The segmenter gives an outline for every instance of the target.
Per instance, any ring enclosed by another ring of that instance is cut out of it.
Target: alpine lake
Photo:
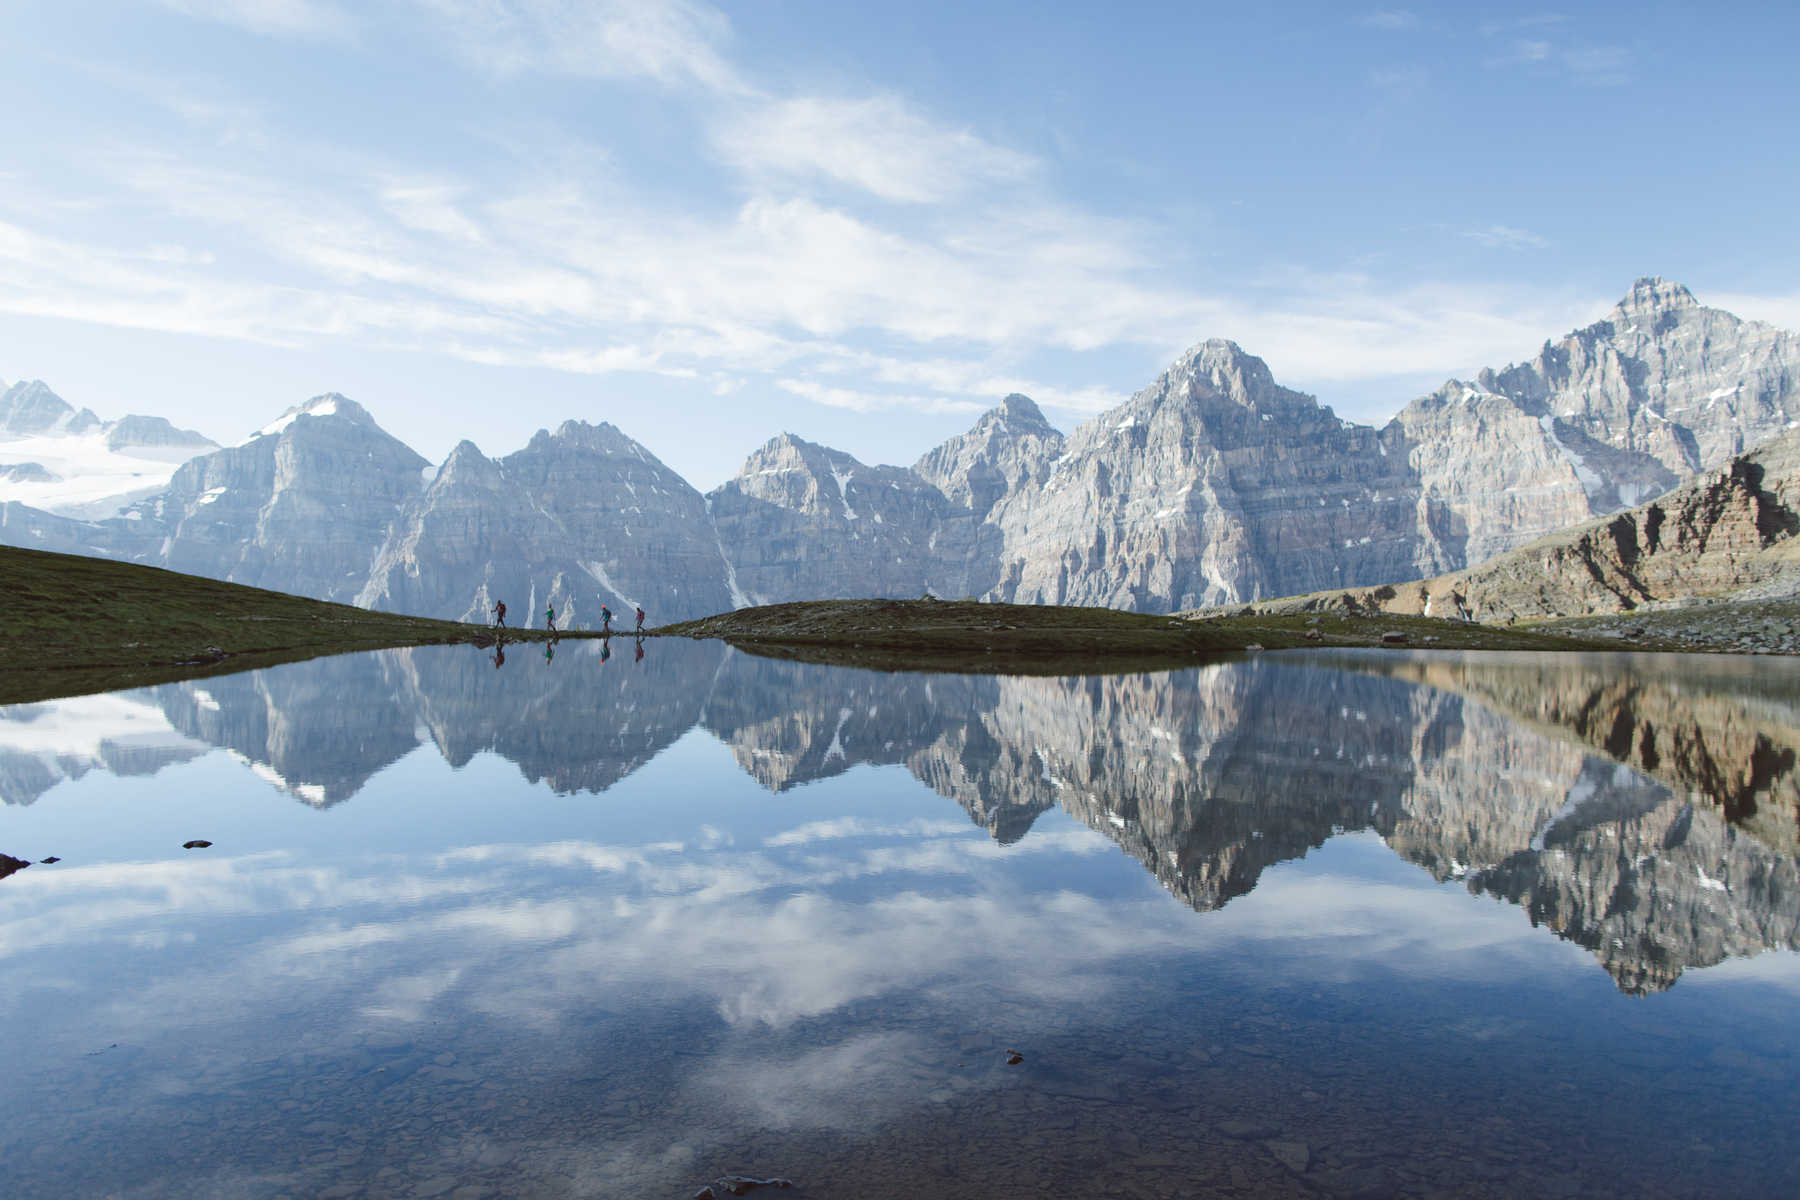
[[[0,851],[33,864],[0,879],[1,1188],[8,1197],[686,1197],[740,1193],[801,1198],[1122,1196],[1699,1196],[1800,1194],[1800,659],[1304,651],[1248,656],[1165,672],[1051,677],[879,673],[762,659],[713,643],[616,637],[609,644],[385,650],[135,691],[0,708]]]

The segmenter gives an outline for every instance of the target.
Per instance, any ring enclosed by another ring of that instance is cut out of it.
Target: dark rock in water
[[[698,1190],[694,1195],[693,1200],[716,1200],[716,1193],[712,1187],[706,1186]]]
[[[1216,1127],[1219,1132],[1227,1137],[1239,1140],[1262,1140],[1277,1137],[1282,1132],[1278,1127],[1261,1122],[1242,1120],[1230,1120],[1217,1123]]]
[[[738,1176],[724,1176],[718,1182],[719,1186],[730,1195],[737,1196],[745,1195],[753,1190],[766,1187],[784,1189],[795,1186],[790,1180],[783,1178],[760,1179]]]
[[[61,861],[60,856],[48,856],[38,861],[42,864],[48,865],[57,863]]]
[[[214,844],[210,841],[201,839],[189,840],[183,844],[183,849],[200,849],[209,848]]]
[[[1386,644],[1405,644],[1410,641],[1408,633],[1402,631],[1386,631],[1381,636],[1381,643]]]
[[[1022,1055],[1016,1051],[1008,1050],[1006,1060],[1007,1065],[1019,1065],[1024,1061]]]
[[[4,878],[30,865],[28,861],[14,858],[4,854],[0,854],[0,878]]]

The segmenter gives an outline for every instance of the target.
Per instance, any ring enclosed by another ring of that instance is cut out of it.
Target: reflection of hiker
[[[640,637],[636,642],[634,663],[643,661],[644,656],[643,640]]]
[[[505,661],[504,646],[504,641],[496,642],[495,653],[491,656],[497,670],[504,665]]]
[[[636,631],[641,632],[643,628],[646,613],[641,606],[636,606]]]
[[[496,627],[503,628],[505,627],[506,604],[502,601],[498,601],[495,605],[493,609]]]
[[[548,665],[553,660],[555,643],[554,640],[545,642],[545,660]]]
[[[601,656],[601,663],[604,664],[610,659],[611,652],[609,640],[603,642]]]
[[[546,626],[551,632],[555,632],[555,623],[554,625],[555,614],[553,606],[547,605],[546,610]]]
[[[601,611],[603,622],[603,632],[610,635],[610,622],[612,615],[609,607],[603,604]]]

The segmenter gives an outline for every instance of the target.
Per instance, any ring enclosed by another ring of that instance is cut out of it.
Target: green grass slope
[[[332,653],[396,646],[481,641],[492,636],[484,627],[373,611],[115,561],[0,546],[0,604],[5,607],[0,652],[0,703],[15,703],[229,672]],[[545,634],[526,632],[518,637],[540,640]]]

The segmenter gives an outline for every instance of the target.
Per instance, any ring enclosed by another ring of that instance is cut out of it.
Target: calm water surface
[[[726,1175],[791,1178],[795,1197],[1738,1194],[1800,1193],[1800,980],[1797,830],[1800,670],[1785,660],[1487,655],[1271,656],[1166,674],[1052,679],[894,675],[768,662],[707,644],[619,641],[605,662],[592,642],[493,657],[464,646],[352,656],[134,692],[0,709],[0,851],[39,862],[0,881],[0,1009],[9,1047],[0,1096],[0,1156],[8,1196],[686,1196]]]

